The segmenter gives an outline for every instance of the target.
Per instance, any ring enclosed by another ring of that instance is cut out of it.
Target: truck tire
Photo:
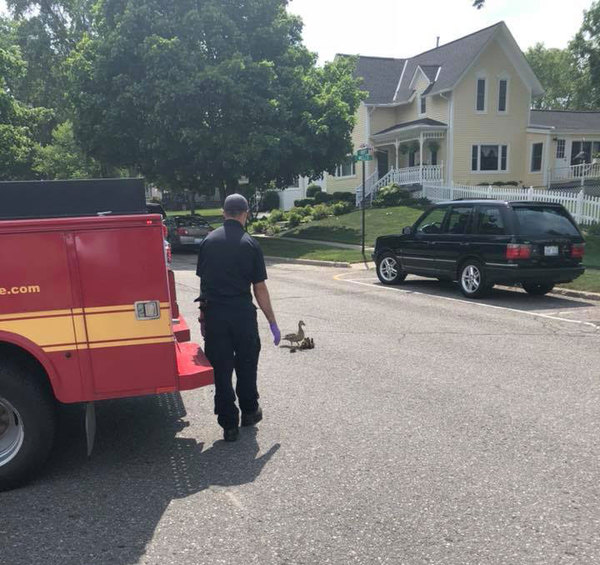
[[[56,426],[56,408],[54,400],[49,391],[42,385],[38,375],[32,374],[40,370],[31,363],[17,363],[0,359],[0,492],[17,487],[33,477],[41,468],[48,456],[53,444]]]

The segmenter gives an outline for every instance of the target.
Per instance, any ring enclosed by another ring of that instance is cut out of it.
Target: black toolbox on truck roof
[[[92,216],[104,214],[116,215],[139,214],[147,214],[145,195],[145,181],[141,178],[125,178],[121,179],[60,180],[48,181],[10,181],[0,182],[0,220],[34,219],[45,218]]]

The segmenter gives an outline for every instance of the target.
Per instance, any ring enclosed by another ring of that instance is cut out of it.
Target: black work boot
[[[241,425],[245,427],[249,426],[253,426],[259,422],[263,419],[263,414],[260,405],[255,412],[247,413],[242,413],[241,421]]]
[[[239,434],[239,428],[237,427],[233,427],[235,428],[224,429],[224,440],[227,442],[233,442],[237,441]]]

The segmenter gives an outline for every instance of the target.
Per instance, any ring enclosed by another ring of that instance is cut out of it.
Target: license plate
[[[544,251],[544,255],[547,256],[558,256],[559,254],[559,247],[557,246],[545,246]]]

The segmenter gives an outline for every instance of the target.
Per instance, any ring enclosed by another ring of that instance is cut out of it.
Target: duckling
[[[292,333],[285,335],[282,339],[290,342],[291,347],[294,343],[299,344],[303,341],[305,336],[304,332],[303,327],[305,327],[305,323],[301,320],[298,325],[298,333]]]

